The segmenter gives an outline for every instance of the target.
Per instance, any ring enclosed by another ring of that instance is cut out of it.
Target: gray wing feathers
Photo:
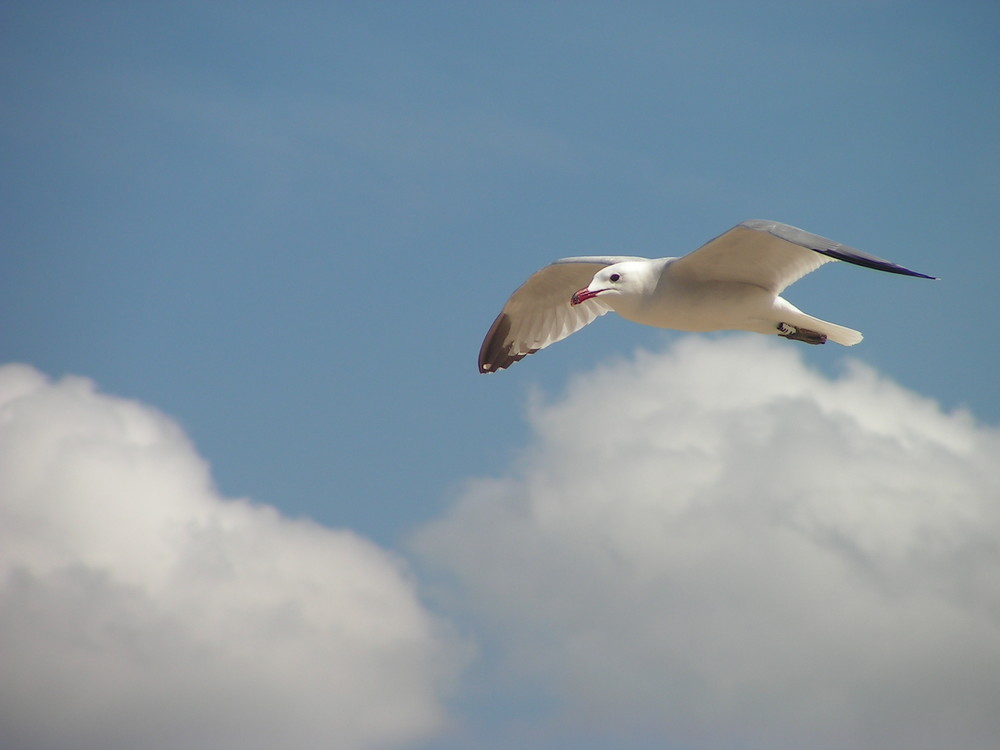
[[[639,261],[648,260],[648,258],[640,256],[576,256],[559,259],[552,262],[550,266],[566,264],[595,264],[594,273],[601,268],[621,262],[628,261]]]
[[[762,231],[781,239],[835,259],[861,266],[892,273],[936,280],[936,277],[917,272],[879,257],[789,225],[777,222],[762,220],[749,220],[739,225],[753,230]]]
[[[809,250],[795,243],[779,238],[768,232],[752,228],[741,224],[707,243],[698,249],[670,264],[668,273],[677,278],[692,281],[713,281],[740,282],[756,285],[776,294],[795,281],[833,259]]]
[[[827,262],[839,260],[883,271],[925,278],[933,278],[828,239],[789,225],[765,220],[750,220],[742,223],[670,265],[670,273],[678,278],[696,281],[733,281],[754,284],[777,294],[789,285]]]
[[[504,369],[520,359],[570,335],[610,310],[596,299],[585,305],[571,306],[570,297],[577,290],[588,285],[597,271],[604,267],[634,257],[614,256],[582,256],[560,259],[538,271],[513,293],[492,325],[483,342],[479,356],[479,371],[485,373]]]

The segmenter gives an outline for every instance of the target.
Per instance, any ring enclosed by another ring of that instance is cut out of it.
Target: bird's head
[[[643,294],[648,281],[648,271],[642,264],[632,261],[625,261],[605,267],[596,273],[588,287],[579,290],[573,294],[570,301],[573,306],[598,297],[603,301],[612,306],[623,297],[637,296]]]

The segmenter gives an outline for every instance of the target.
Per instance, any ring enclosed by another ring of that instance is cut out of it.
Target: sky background
[[[800,747],[990,747],[1000,730],[1000,481],[1000,406],[996,228],[1000,191],[1000,8],[994,2],[404,3],[65,3],[5,2],[0,19],[0,505],[0,673],[0,744],[10,748],[309,747],[377,748]],[[727,334],[689,335],[634,326],[611,316],[498,375],[478,375],[475,359],[483,336],[508,295],[533,271],[556,257],[591,254],[682,255],[748,217],[785,221],[939,278],[935,283],[831,263],[785,292],[803,311],[865,332],[854,349]]]

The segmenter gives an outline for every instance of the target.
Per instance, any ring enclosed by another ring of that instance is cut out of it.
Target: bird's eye
[[[619,281],[621,277],[619,273],[614,273],[610,275],[610,281],[615,282]]]

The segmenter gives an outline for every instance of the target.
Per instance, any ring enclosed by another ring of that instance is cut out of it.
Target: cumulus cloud
[[[95,392],[92,383],[75,377],[52,382],[28,366],[0,367],[0,746],[14,750],[43,747],[106,750],[141,748],[381,748],[420,740],[440,730],[443,721],[442,696],[454,674],[454,650],[416,596],[410,574],[396,558],[357,535],[285,518],[271,508],[219,497],[206,465],[174,422],[146,406]]]
[[[1000,726],[1000,431],[939,407],[855,362],[833,379],[805,366],[802,350],[758,337],[687,338],[664,354],[644,354],[579,377],[560,400],[531,408],[534,440],[506,476],[469,482],[446,517],[417,531],[413,547],[438,578],[445,599],[482,634],[493,663],[481,668],[498,692],[532,692],[553,709],[536,722],[535,735],[687,748],[993,748]]]

